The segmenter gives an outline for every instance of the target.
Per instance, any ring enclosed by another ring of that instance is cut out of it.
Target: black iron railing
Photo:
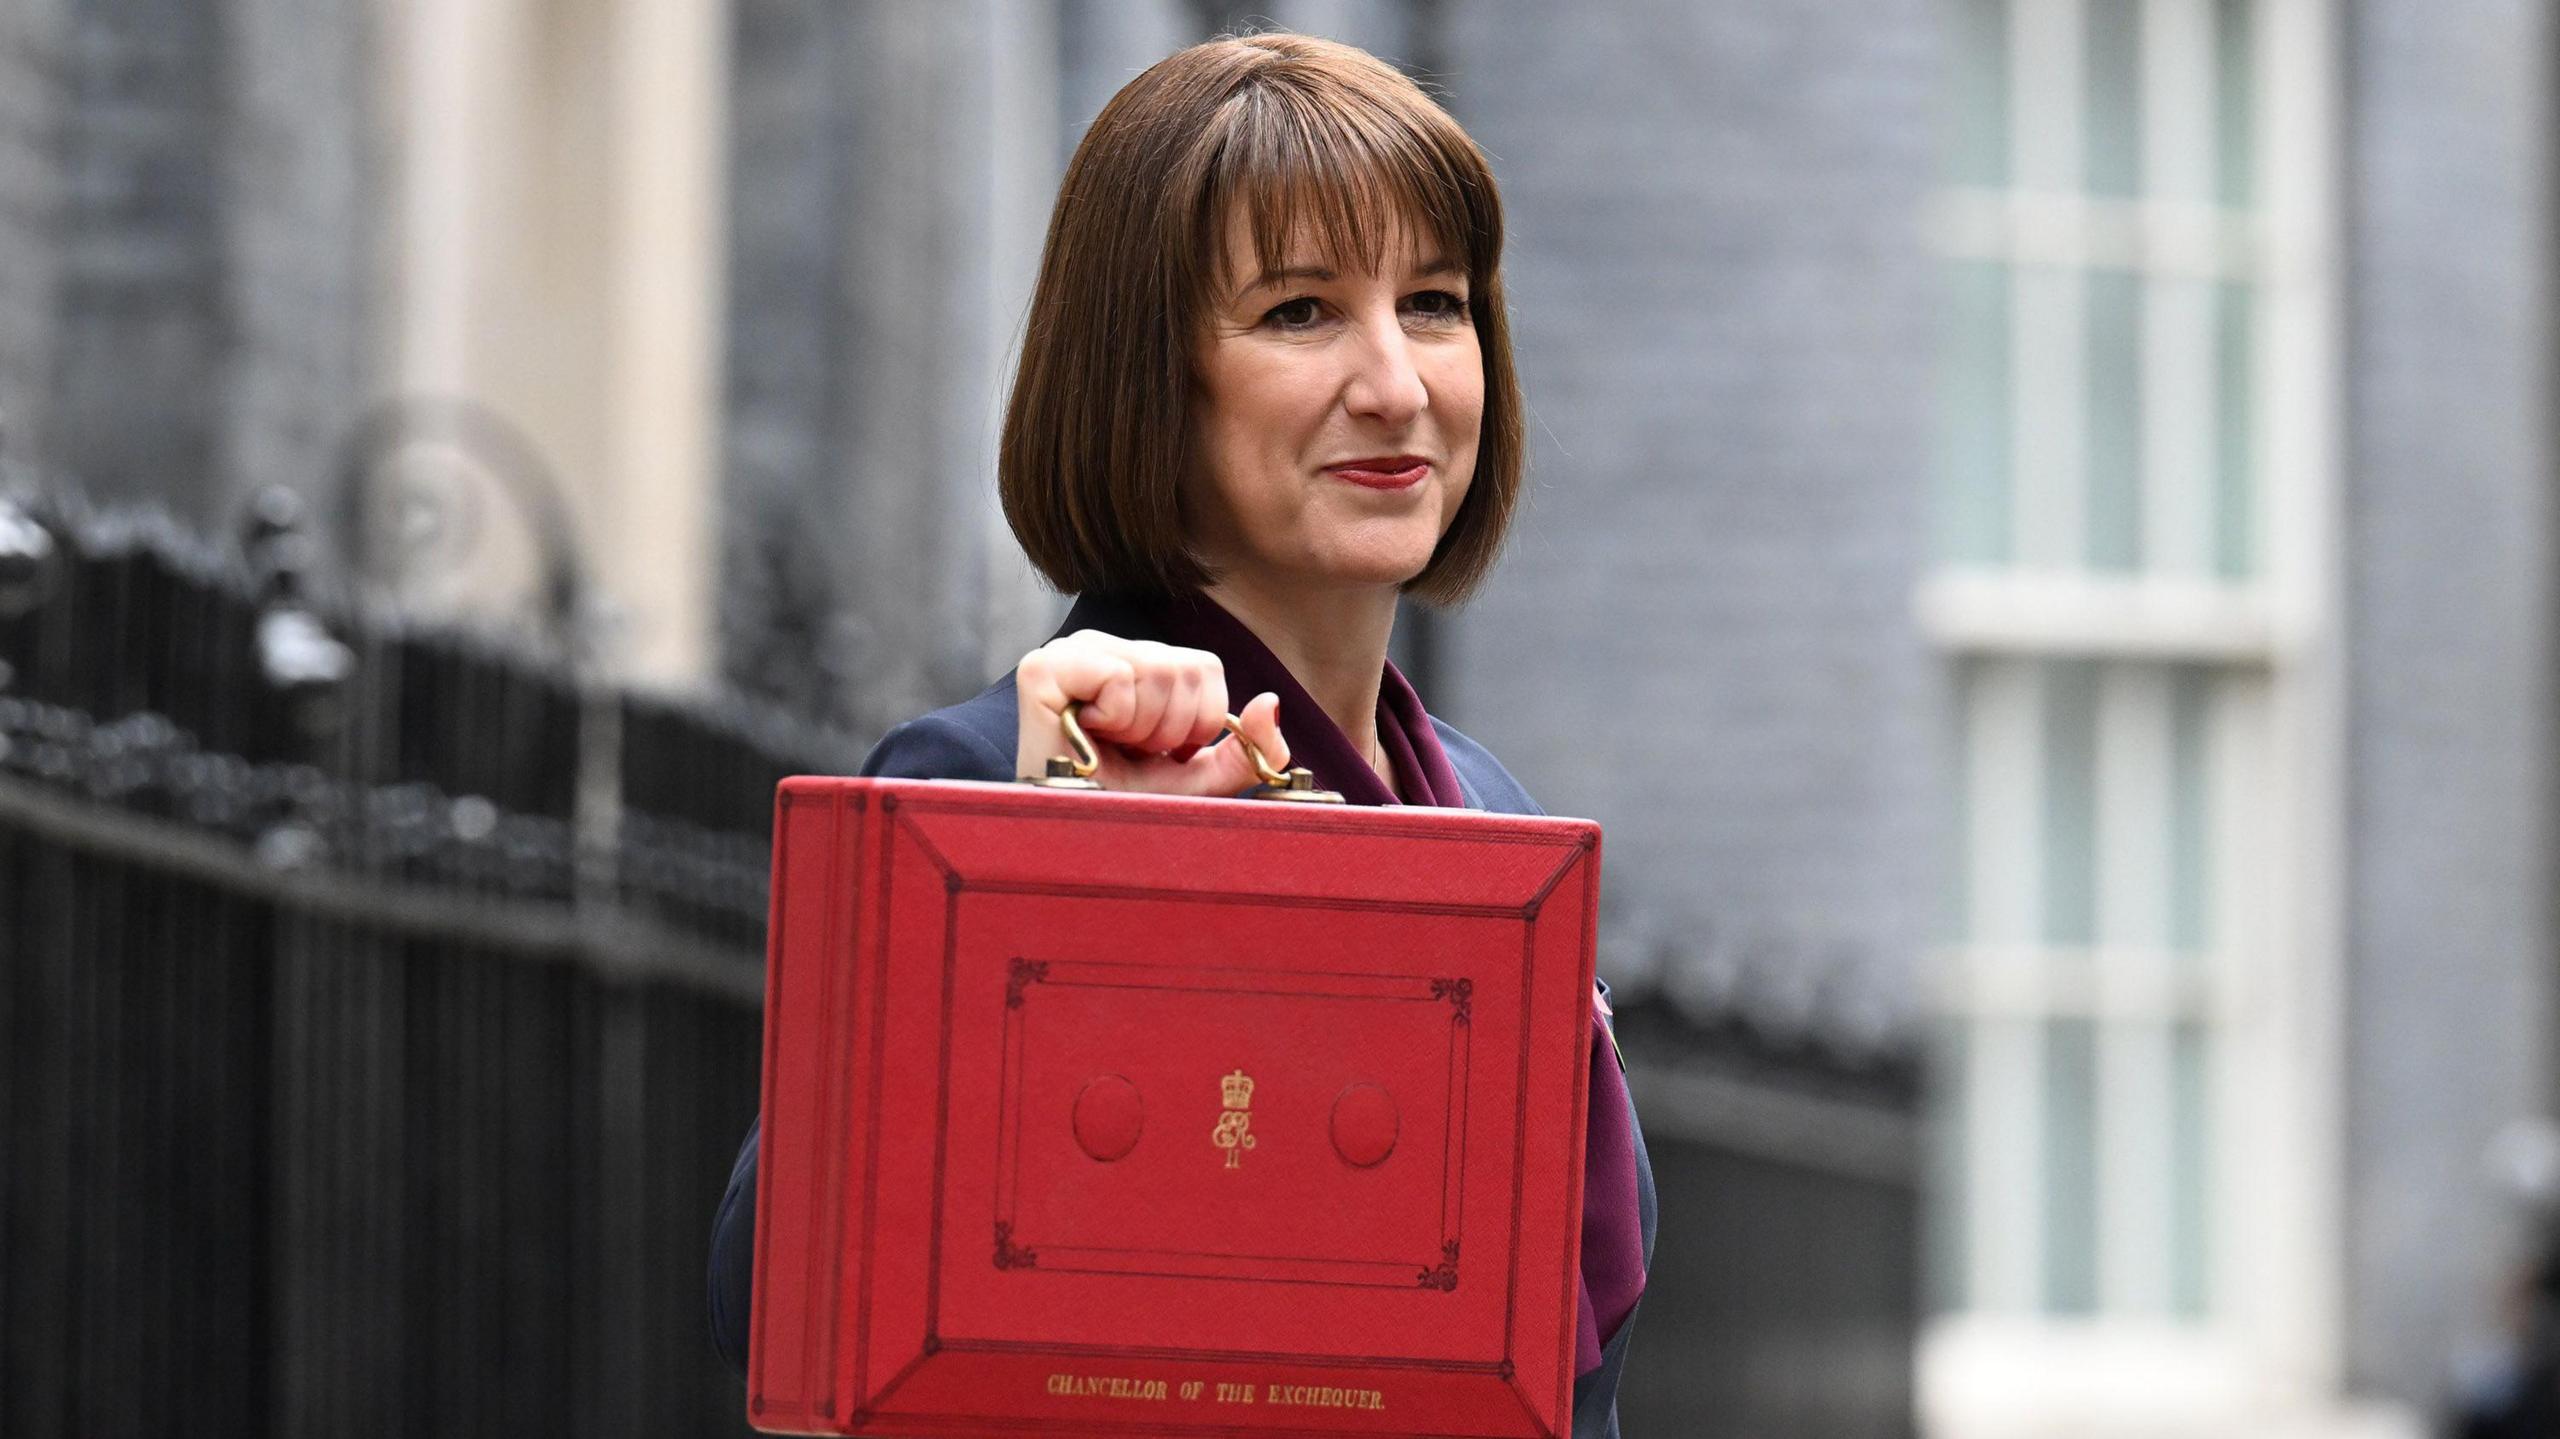
[[[159,517],[21,500],[0,504],[0,1145],[0,1411],[10,1435],[742,1433],[740,1388],[711,1355],[703,1315],[707,1224],[755,1099],[769,793],[783,773],[846,769],[856,756],[843,738],[728,705],[635,695],[592,681],[544,649],[437,630],[308,594],[290,514],[271,511],[238,552],[212,547]]]

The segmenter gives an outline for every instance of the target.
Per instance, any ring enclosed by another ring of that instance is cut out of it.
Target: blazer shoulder
[[[875,745],[859,767],[859,775],[876,778],[949,779],[1001,782],[1013,780],[1015,733],[1018,723],[1012,676],[1008,675],[972,699],[928,713],[894,727]]]
[[[1478,807],[1491,812],[1530,815],[1546,813],[1489,750],[1435,715],[1430,720],[1463,788]]]

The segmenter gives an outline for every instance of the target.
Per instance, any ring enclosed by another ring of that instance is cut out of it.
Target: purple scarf
[[[1205,595],[1166,602],[1161,611],[1163,642],[1215,652],[1224,664],[1231,703],[1236,706],[1267,690],[1280,696],[1280,726],[1292,748],[1291,763],[1311,769],[1319,786],[1341,792],[1352,804],[1414,803],[1464,808],[1458,777],[1415,690],[1390,661],[1384,670],[1377,719],[1378,735],[1397,780],[1393,793],[1346,736],[1256,635]],[[1576,1324],[1577,1376],[1600,1366],[1602,1346],[1632,1313],[1645,1283],[1632,1131],[1627,1122],[1587,1124],[1584,1208]],[[1631,1114],[1624,1077],[1595,1012],[1590,1057],[1589,1105],[1594,1116]]]

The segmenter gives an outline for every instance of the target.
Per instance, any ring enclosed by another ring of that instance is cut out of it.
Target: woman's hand
[[[1018,693],[1017,774],[1042,775],[1050,758],[1067,752],[1060,718],[1068,703],[1080,702],[1079,723],[1096,744],[1102,765],[1094,777],[1105,789],[1189,795],[1233,796],[1261,781],[1240,743],[1211,743],[1223,731],[1229,700],[1221,660],[1210,652],[1122,638],[1096,630],[1082,630],[1051,641],[1022,658],[1015,672]],[[1290,752],[1277,727],[1278,696],[1267,692],[1253,697],[1238,714],[1243,730],[1274,768],[1287,768]]]

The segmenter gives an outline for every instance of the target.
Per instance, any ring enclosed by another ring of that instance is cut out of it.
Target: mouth
[[[1325,473],[1362,487],[1377,490],[1403,490],[1418,484],[1429,474],[1431,464],[1420,456],[1400,455],[1385,457],[1368,457],[1325,467]]]

